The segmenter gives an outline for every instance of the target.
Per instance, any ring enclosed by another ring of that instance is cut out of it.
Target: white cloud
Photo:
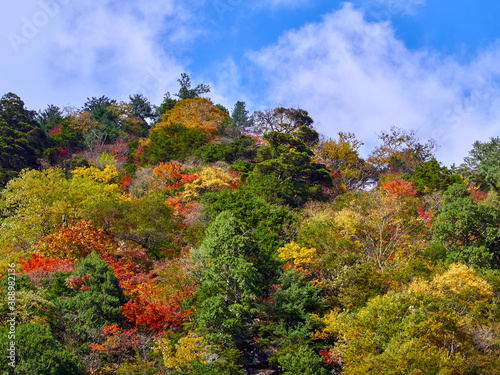
[[[0,34],[5,36],[0,42],[4,57],[0,62],[1,71],[0,92],[13,91],[22,97],[30,108],[40,108],[52,103],[62,106],[67,104],[82,105],[88,96],[107,95],[111,97],[126,100],[129,93],[141,92],[155,102],[160,102],[164,93],[177,87],[176,80],[184,69],[182,62],[177,60],[174,53],[178,51],[200,32],[193,26],[191,10],[187,10],[188,4],[172,0],[162,1],[155,0],[143,1],[92,0],[83,2],[71,2],[67,0],[28,0],[21,3],[10,3],[4,7],[0,21]]]
[[[209,84],[211,88],[210,94],[208,95],[214,103],[219,103],[226,107],[230,113],[234,104],[231,99],[242,95],[239,89],[241,86],[241,73],[239,67],[232,57],[230,57],[215,65],[213,69],[217,73]],[[241,98],[244,102],[247,98]]]
[[[421,139],[435,138],[441,146],[437,158],[448,164],[455,162],[460,163],[475,140],[485,140],[500,133],[500,87],[495,84],[500,76],[500,68],[497,63],[500,57],[500,43],[480,53],[474,61],[464,66],[451,58],[444,58],[429,51],[410,51],[394,36],[394,31],[388,22],[368,23],[363,17],[363,13],[348,3],[339,11],[326,15],[322,21],[284,34],[277,43],[254,53],[249,56],[269,84],[269,100],[301,107],[308,110],[318,125],[320,132],[333,136],[339,131],[354,131],[366,144],[365,154],[377,143],[376,134],[393,126],[416,130]]]
[[[212,79],[208,82],[211,87],[211,91],[208,95],[214,103],[219,103],[226,107],[231,113],[237,101],[245,102],[247,110],[252,111],[260,106],[258,93],[253,91],[248,82],[248,80],[252,81],[252,75],[244,64],[238,63],[233,57],[229,57],[224,60],[214,65],[212,70],[217,73],[212,75]]]

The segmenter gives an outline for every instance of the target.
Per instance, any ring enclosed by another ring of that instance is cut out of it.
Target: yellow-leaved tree
[[[387,132],[383,131],[378,137],[384,144],[374,149],[366,161],[371,164],[376,168],[380,170],[388,168],[396,169],[402,172],[409,172],[413,171],[415,167],[421,166],[425,162],[431,159],[432,153],[436,148],[436,144],[434,140],[428,140],[426,144],[421,144],[414,130],[406,130],[395,127],[391,127],[390,131]]]
[[[491,373],[492,363],[500,354],[494,340],[498,339],[496,324],[485,325],[475,315],[470,314],[473,306],[490,301],[493,295],[493,288],[472,269],[460,264],[452,264],[446,272],[436,275],[431,281],[415,280],[406,290],[399,293],[392,291],[384,295],[374,297],[363,307],[355,312],[335,310],[330,311],[322,320],[324,328],[312,334],[315,340],[335,340],[335,346],[324,353],[343,368],[343,373],[348,375],[375,374],[444,374],[465,373],[473,369],[479,373]],[[486,331],[490,335],[480,335]]]
[[[73,176],[77,178],[90,178],[98,182],[107,184],[111,183],[116,182],[119,176],[119,172],[115,166],[111,164],[107,164],[102,170],[94,167],[79,167],[75,168],[72,172]]]
[[[174,107],[166,112],[161,116],[160,121],[155,127],[156,128],[176,123],[180,123],[186,127],[195,129],[204,132],[209,138],[213,138],[217,133],[217,128],[225,126],[229,121],[229,115],[213,104],[212,100],[205,98],[198,97],[190,99],[185,99],[178,101]]]
[[[191,200],[195,199],[205,192],[210,192],[217,191],[224,188],[235,188],[239,182],[239,176],[219,167],[209,166],[198,173],[198,177],[191,182],[186,183],[184,186],[184,198],[187,200]]]
[[[98,127],[98,122],[92,117],[90,112],[86,110],[79,110],[75,108],[67,107],[65,109],[66,116],[67,114],[71,122],[69,124],[70,128],[85,135],[87,133],[92,129]]]
[[[174,345],[171,340],[164,336],[156,341],[152,351],[161,353],[165,367],[172,369],[178,369],[182,366],[189,366],[196,358],[202,363],[206,362],[208,353],[206,352],[207,344],[202,337],[197,337],[191,330],[187,335],[179,339],[178,343]]]
[[[416,293],[427,294],[436,297],[451,300],[456,307],[461,309],[470,307],[477,302],[484,301],[489,301],[493,296],[493,288],[488,282],[477,275],[475,270],[460,263],[450,265],[448,270],[442,274],[435,276],[432,281],[428,281],[421,279],[414,280],[408,287],[408,291]]]
[[[0,326],[7,326],[7,322],[10,318],[9,313],[14,313],[16,317],[16,324],[36,323],[48,326],[49,309],[53,309],[54,305],[51,301],[47,300],[42,290],[17,290],[15,293],[15,309],[12,311],[5,309],[0,309]]]
[[[381,272],[385,272],[394,268],[410,259],[421,250],[425,248],[427,236],[424,223],[417,214],[415,203],[411,197],[404,197],[396,198],[392,195],[379,189],[375,189],[368,193],[362,193],[354,200],[350,202],[341,210],[335,214],[334,221],[337,227],[337,232],[339,236],[350,244],[352,248],[363,253],[374,262]]]
[[[0,225],[0,246],[3,250],[8,249],[16,251],[21,250],[29,250],[35,241],[57,230],[66,223],[70,223],[72,219],[78,220],[82,218],[95,216],[100,202],[106,202],[110,205],[117,205],[123,199],[123,195],[118,184],[110,183],[116,175],[116,168],[110,165],[107,170],[101,171],[95,168],[79,168],[69,180],[62,169],[53,168],[42,171],[32,170],[23,170],[17,178],[10,181],[6,187],[0,194],[0,204],[3,210],[4,218]]]
[[[317,265],[318,261],[316,252],[315,248],[302,247],[295,242],[291,242],[282,247],[277,250],[280,258],[285,261],[290,262],[295,269],[301,272],[306,272],[306,269],[312,266]]]
[[[359,151],[363,143],[357,139],[353,133],[339,132],[337,139],[326,139],[321,141],[313,148],[314,154],[313,161],[324,164],[328,167],[332,174],[333,180],[333,190],[336,195],[362,188],[367,184],[373,181],[375,170],[368,165],[359,155]]]
[[[397,274],[405,274],[405,269],[413,264],[421,262],[420,254],[425,250],[429,239],[425,221],[419,217],[417,210],[420,198],[410,195],[396,196],[380,187],[367,192],[350,192],[336,199],[331,203],[311,203],[303,209],[299,224],[297,242],[307,247],[313,247],[317,250],[319,263],[321,284],[328,293],[328,304],[345,309],[354,309],[364,306],[368,299],[382,292],[384,288],[395,286]]]

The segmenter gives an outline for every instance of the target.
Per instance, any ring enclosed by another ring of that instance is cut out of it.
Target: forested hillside
[[[211,89],[203,84],[193,87],[189,76],[182,74],[179,92],[154,106],[142,95],[130,96],[128,103],[105,97],[91,98],[80,108],[61,108],[51,105],[39,112],[27,109],[21,98],[10,92],[0,99],[0,296],[0,370],[2,374],[36,375],[53,374],[145,375],[276,374],[299,375],[344,374],[500,374],[500,138],[474,143],[465,162],[449,169],[434,158],[435,142],[418,139],[416,132],[393,127],[379,134],[379,145],[365,158],[360,153],[363,142],[347,129],[339,129],[335,139],[319,135],[306,109],[276,107],[250,114],[242,101],[229,110],[205,97]]]

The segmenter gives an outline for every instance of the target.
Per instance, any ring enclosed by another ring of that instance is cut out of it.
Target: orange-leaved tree
[[[114,252],[116,249],[116,244],[112,241],[111,237],[105,234],[103,228],[96,229],[91,221],[87,219],[83,219],[77,222],[62,226],[57,231],[41,238],[34,246],[34,251],[41,255],[51,257],[75,259],[84,257],[96,251],[97,255],[102,255],[108,252]]]
[[[157,190],[161,190],[168,189],[170,190],[178,188],[184,183],[191,182],[198,178],[198,174],[186,174],[182,173],[182,164],[175,162],[171,161],[169,162],[161,163],[153,168],[153,177],[150,181],[150,185],[152,189]]]
[[[413,196],[417,194],[417,190],[414,187],[412,181],[406,181],[395,177],[391,179],[381,183],[382,189],[386,191],[389,198],[400,198],[406,196]]]

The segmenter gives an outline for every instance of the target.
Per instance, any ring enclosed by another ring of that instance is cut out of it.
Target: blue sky
[[[475,140],[485,141],[500,134],[500,2],[492,0],[355,0],[348,2],[315,0],[220,0],[200,1],[148,0],[143,1],[91,0],[76,2],[65,0],[27,0],[2,4],[0,15],[0,94],[12,91],[20,96],[31,109],[44,109],[48,104],[81,107],[88,97],[104,95],[126,101],[129,94],[139,92],[147,96],[153,104],[159,104],[167,91],[177,92],[180,72],[191,72],[193,83],[209,83],[213,89],[209,96],[230,109],[240,99],[252,110],[279,105],[300,107],[309,111],[321,133],[332,138],[339,131],[352,131],[365,143],[364,156],[378,143],[376,134],[393,126],[416,130],[422,141],[433,137],[441,146],[436,155],[447,165],[461,162]]]

